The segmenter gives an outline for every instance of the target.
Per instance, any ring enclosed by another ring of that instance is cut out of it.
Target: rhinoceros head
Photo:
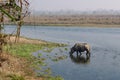
[[[72,47],[69,53],[72,54],[76,51],[75,50],[74,47]]]

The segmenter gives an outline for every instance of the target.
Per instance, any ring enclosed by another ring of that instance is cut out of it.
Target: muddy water
[[[53,50],[49,56],[60,55],[68,56],[65,59],[55,62],[51,60],[48,59],[46,62],[48,62],[49,66],[52,70],[53,74],[51,75],[58,75],[62,76],[65,80],[119,80],[120,78],[120,28],[96,28],[84,27],[86,28],[78,27],[55,27],[43,26],[45,27],[40,26],[38,27],[32,26],[28,27],[26,26],[22,28],[22,32],[21,36],[23,36],[36,39],[42,39],[48,41],[64,43],[68,44],[69,45],[65,48],[58,48]],[[84,54],[80,57],[76,56],[76,53],[74,53],[71,57],[69,54],[69,49],[77,42],[86,42],[90,44],[91,46],[91,57],[88,59],[87,59],[85,54],[83,53]],[[13,32],[14,28],[14,26],[8,26],[5,30],[6,33]],[[36,55],[39,53],[50,54],[46,52],[37,51],[34,55]],[[49,57],[47,56],[43,55],[46,57]]]

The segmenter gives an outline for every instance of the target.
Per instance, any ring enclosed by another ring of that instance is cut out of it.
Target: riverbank
[[[120,28],[120,24],[41,24],[27,23],[22,24],[25,26],[49,26],[62,27],[91,27],[104,28]],[[8,25],[16,25],[14,24],[5,24]]]
[[[4,52],[1,54],[0,59],[0,80],[12,80],[10,79],[17,80],[43,80],[46,78],[42,77],[37,77],[33,70],[33,64],[34,66],[33,62],[36,60],[32,55],[32,53],[38,50],[41,50],[47,47],[48,48],[51,50],[52,49],[55,47],[65,46],[62,44],[60,44],[48,42],[41,40],[35,40],[21,37],[19,41],[20,42],[16,44],[14,43],[15,37],[13,36],[9,38],[8,42],[9,44],[4,47]],[[52,78],[54,79],[54,77],[49,77]]]
[[[98,27],[106,26],[108,27],[112,25],[119,26],[120,24],[120,16],[118,15],[101,15],[103,14],[99,15],[91,15],[93,14],[89,15],[83,15],[85,14],[80,15],[76,15],[72,14],[74,15],[31,15],[25,18],[24,19],[24,24],[27,25],[47,25],[51,26],[49,25],[56,26],[89,26],[91,27],[95,25],[97,27],[98,24],[100,26]]]
[[[120,28],[120,25],[116,25],[106,24],[75,24],[77,25],[69,24],[23,24],[26,26],[49,26],[62,27],[91,27],[104,28]]]

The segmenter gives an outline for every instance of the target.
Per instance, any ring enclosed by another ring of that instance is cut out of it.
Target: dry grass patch
[[[0,57],[0,66],[1,64],[0,68],[0,72],[1,76],[0,74],[0,80],[43,80],[40,78],[35,77],[35,75],[31,68],[30,67],[30,62],[25,59],[26,58],[17,57],[7,53],[2,53]]]

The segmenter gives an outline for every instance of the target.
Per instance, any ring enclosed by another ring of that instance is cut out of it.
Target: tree
[[[29,5],[28,0],[0,0],[0,35],[2,35],[1,31],[3,27],[4,21],[4,16],[6,16],[12,21],[10,22],[15,22],[18,26],[17,27],[16,38],[15,42],[18,42],[19,41],[20,31],[23,21],[23,18],[29,14],[28,9]],[[4,41],[4,40],[3,36],[0,36],[0,49],[2,52],[2,45]]]

